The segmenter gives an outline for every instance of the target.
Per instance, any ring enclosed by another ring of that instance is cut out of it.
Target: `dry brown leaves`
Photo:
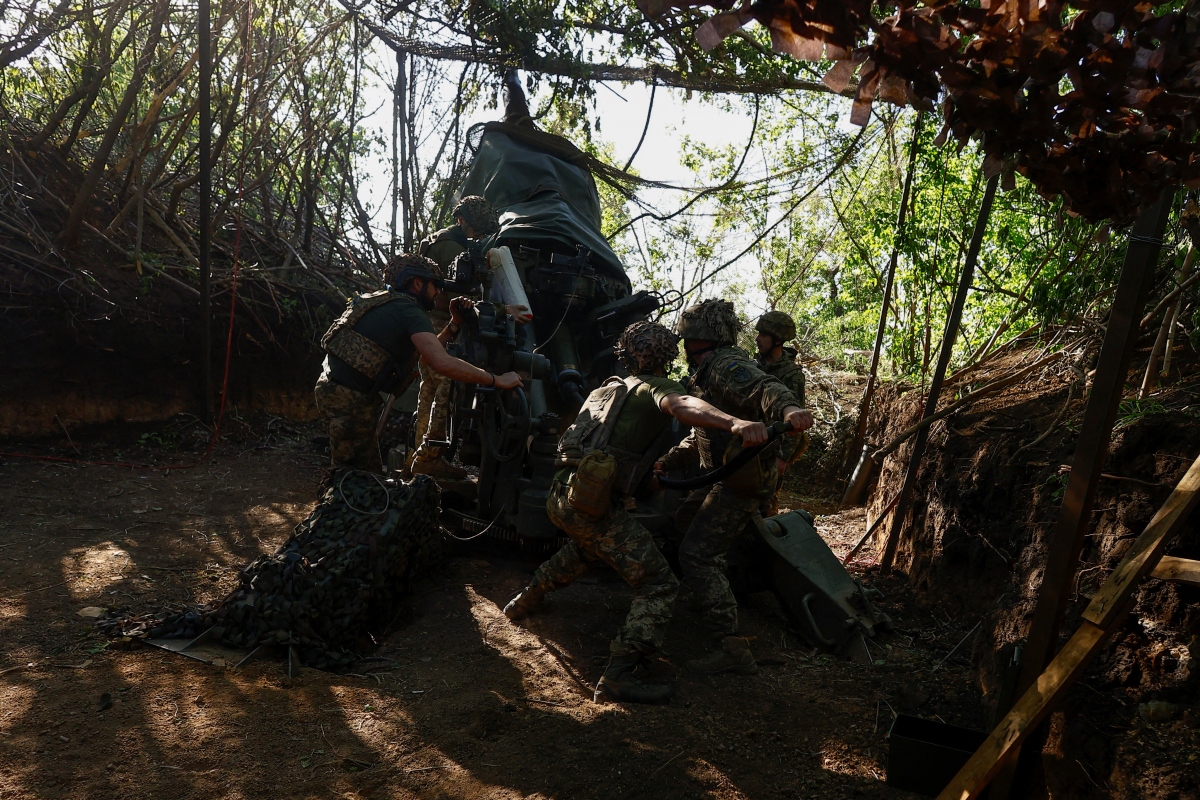
[[[1200,187],[1200,147],[1195,143],[1200,81],[1200,0],[1190,0],[1181,10],[1157,10],[1152,3],[1127,0],[983,0],[979,9],[956,0],[903,1],[882,6],[891,16],[876,18],[869,0],[764,0],[715,14],[695,32],[700,45],[710,50],[752,18],[770,30],[773,50],[801,59],[834,61],[824,80],[835,91],[845,90],[857,68],[860,78],[850,119],[865,125],[875,100],[931,110],[940,102],[946,118],[939,145],[950,135],[962,143],[976,138],[984,151],[986,174],[1002,173],[1007,185],[1019,171],[1045,196],[1061,195],[1069,212],[1094,220],[1127,221],[1167,186]],[[648,15],[699,4],[688,0],[638,0]]]

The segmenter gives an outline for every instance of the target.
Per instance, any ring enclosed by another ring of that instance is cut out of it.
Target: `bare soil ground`
[[[237,568],[280,544],[313,506],[324,460],[309,441],[318,430],[274,422],[234,431],[205,462],[188,471],[87,465],[0,457],[5,499],[0,512],[0,798],[171,798],[334,797],[345,798],[912,797],[885,786],[887,733],[894,711],[912,711],[979,728],[988,727],[963,659],[942,660],[968,631],[951,610],[929,615],[914,608],[901,581],[877,581],[900,632],[872,643],[874,666],[853,665],[818,655],[789,633],[771,597],[757,595],[743,602],[743,622],[763,669],[754,677],[697,677],[681,666],[706,647],[699,618],[682,597],[667,650],[654,669],[680,686],[676,698],[665,708],[593,704],[590,689],[601,672],[607,643],[630,604],[628,588],[600,574],[553,596],[548,612],[517,627],[499,612],[536,564],[517,555],[460,554],[416,586],[372,656],[350,675],[305,670],[291,680],[277,661],[223,669],[141,646],[124,652],[76,612],[89,605],[134,613],[218,599],[234,586]],[[188,462],[197,455],[141,445],[188,442],[188,431],[125,427],[76,445],[91,458]],[[862,510],[818,518],[818,527],[840,553],[863,531]],[[65,439],[52,452],[73,455]]]

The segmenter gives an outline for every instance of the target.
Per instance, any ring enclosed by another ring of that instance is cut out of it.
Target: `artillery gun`
[[[453,291],[482,300],[448,348],[452,354],[492,373],[519,372],[526,387],[509,391],[462,383],[452,384],[445,448],[476,475],[464,481],[442,481],[442,523],[455,538],[480,542],[501,540],[543,556],[566,541],[547,515],[546,504],[554,474],[558,438],[574,418],[588,393],[610,376],[625,374],[613,351],[618,335],[628,326],[683,300],[632,289],[622,264],[602,235],[599,195],[589,167],[596,163],[568,142],[524,124],[501,122],[475,126],[467,135],[475,155],[460,194],[485,196],[500,213],[500,230],[477,251],[467,250],[452,266]],[[799,631],[814,645],[863,659],[862,639],[887,622],[817,534],[806,511],[756,521],[730,556],[735,590],[773,590]],[[683,492],[670,489],[638,497],[630,513],[661,540],[670,558],[677,537],[672,522]],[[506,79],[510,119],[514,105],[524,106],[519,84]],[[527,305],[533,317],[523,324],[505,311],[513,304]],[[687,430],[673,422],[677,442]]]

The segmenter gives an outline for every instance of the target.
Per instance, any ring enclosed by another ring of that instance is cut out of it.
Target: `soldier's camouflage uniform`
[[[681,506],[675,521],[677,530],[685,531],[678,554],[684,583],[696,594],[708,625],[716,636],[737,636],[738,629],[736,602],[724,573],[725,554],[763,504],[774,494],[778,480],[776,461],[779,446],[774,443],[736,473],[706,489],[694,491]],[[730,415],[747,420],[768,423],[782,419],[786,406],[801,407],[799,399],[784,384],[762,371],[746,353],[734,346],[719,346],[688,381],[688,391]],[[705,470],[713,469],[740,449],[731,433],[714,429],[696,429],[661,460],[667,471],[698,463]]]
[[[382,471],[382,463],[376,436],[376,420],[380,405],[378,395],[365,394],[329,380],[328,375],[323,374],[319,378],[314,390],[316,403],[328,425],[331,454],[331,464],[336,467],[346,467],[378,473]]]
[[[588,562],[608,563],[636,592],[629,613],[613,642],[650,653],[659,648],[670,620],[679,584],[669,565],[646,529],[632,518],[622,503],[613,503],[603,516],[595,517],[581,513],[568,503],[566,486],[557,480],[552,486],[547,508],[551,521],[570,534],[572,540],[535,571],[531,586],[548,592],[569,585],[588,571]]]
[[[805,407],[805,376],[802,367],[796,363],[798,352],[793,348],[784,346],[782,356],[776,361],[770,364],[764,364],[761,354],[756,358],[756,362],[762,371],[783,383],[798,399],[801,407]],[[800,442],[799,437],[782,437],[780,441],[779,458],[786,462],[790,462]],[[778,513],[777,491],[764,505],[762,512],[764,517],[772,516]],[[779,475],[781,482],[784,475]]]
[[[633,649],[648,655],[661,647],[680,584],[649,531],[633,518],[626,509],[627,492],[615,488],[603,515],[595,516],[577,510],[568,500],[568,483],[575,469],[563,468],[555,475],[546,509],[551,520],[570,537],[570,541],[537,569],[529,588],[538,596],[569,585],[587,572],[589,563],[606,562],[634,589],[635,595],[629,612],[614,641],[615,647]],[[629,394],[618,414],[612,442],[628,455],[642,454],[646,471],[667,440],[664,434],[672,419],[659,408],[662,400],[671,394],[683,394],[684,387],[668,378],[646,374],[637,376],[640,383]],[[635,467],[629,481],[641,482]]]

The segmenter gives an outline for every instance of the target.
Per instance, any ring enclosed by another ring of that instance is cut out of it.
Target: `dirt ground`
[[[216,600],[234,586],[237,568],[280,544],[313,506],[324,460],[311,441],[317,429],[274,421],[239,429],[194,469],[174,470],[54,463],[0,456],[5,501],[0,513],[0,798],[175,798],[330,797],[346,798],[915,797],[885,786],[888,729],[894,712],[907,711],[986,729],[964,659],[943,659],[971,628],[951,610],[926,614],[913,608],[900,581],[876,581],[899,631],[871,643],[874,665],[854,665],[818,655],[789,633],[771,597],[758,595],[743,602],[743,624],[763,668],[756,677],[698,677],[681,666],[705,647],[700,618],[682,597],[664,656],[653,668],[678,684],[678,695],[665,708],[593,704],[590,691],[602,668],[607,642],[629,606],[628,588],[600,574],[553,596],[546,613],[514,626],[499,611],[537,564],[516,555],[461,554],[417,585],[375,652],[350,675],[306,670],[289,680],[280,662],[263,661],[239,669],[215,667],[146,647],[123,650],[77,612],[96,605],[123,614]],[[72,446],[94,459],[188,463],[201,432],[121,427],[90,440],[23,446],[23,451],[73,457]],[[840,554],[865,527],[862,510],[818,518],[818,527]]]

